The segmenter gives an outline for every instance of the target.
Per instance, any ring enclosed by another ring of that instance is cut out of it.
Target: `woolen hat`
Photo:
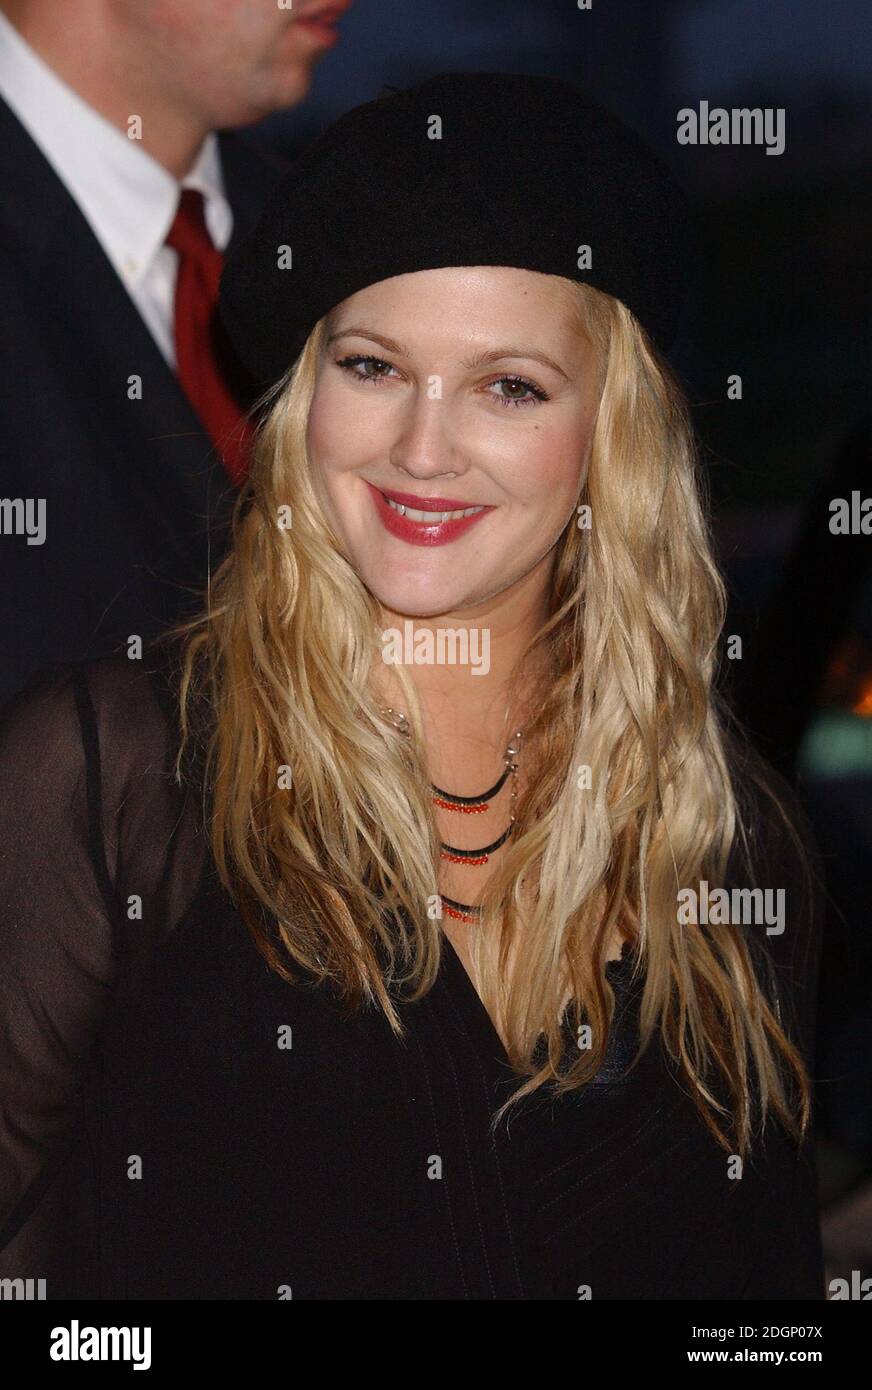
[[[676,331],[688,231],[686,197],[666,166],[634,131],[571,84],[552,78],[519,74],[457,73],[436,76],[408,89],[388,92],[342,116],[305,150],[271,194],[255,228],[230,256],[221,281],[221,316],[241,359],[262,385],[274,384],[292,363],[318,319],[346,298],[367,286],[404,273],[443,267],[485,265],[519,267],[586,283],[623,301],[663,353],[670,347]]]

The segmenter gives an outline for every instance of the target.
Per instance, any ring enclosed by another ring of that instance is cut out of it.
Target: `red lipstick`
[[[414,495],[379,489],[367,482],[379,517],[388,532],[409,544],[421,546],[437,546],[456,540],[491,511],[493,507],[484,505],[472,515],[443,521],[414,520],[388,504],[387,497],[400,505],[420,511],[430,510],[436,513],[464,510],[480,504],[462,500],[439,497],[422,498]]]

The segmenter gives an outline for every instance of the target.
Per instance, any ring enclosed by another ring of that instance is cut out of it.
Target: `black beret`
[[[520,74],[458,73],[433,77],[407,90],[390,92],[343,115],[304,151],[273,191],[253,231],[230,255],[221,281],[220,313],[239,356],[260,382],[272,385],[290,365],[318,320],[341,301],[366,286],[403,273],[450,266],[493,265],[518,267],[583,281],[623,301],[662,351],[668,350],[676,329],[687,234],[686,200],[670,171],[633,130],[570,84],[556,79]],[[579,265],[579,248],[590,247],[590,266]]]

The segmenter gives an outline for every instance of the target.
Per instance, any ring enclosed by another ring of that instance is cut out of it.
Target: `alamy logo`
[[[831,1301],[849,1300],[868,1301],[872,1300],[872,1278],[863,1278],[859,1270],[853,1269],[851,1273],[850,1282],[847,1278],[839,1277],[831,1279],[828,1286]]]
[[[75,1318],[68,1327],[58,1326],[51,1330],[50,1357],[56,1361],[132,1361],[134,1370],[149,1369],[151,1365],[151,1327],[109,1327],[81,1326]]]
[[[438,628],[421,627],[416,632],[412,620],[406,618],[402,632],[397,628],[386,629],[381,635],[383,662],[392,665],[456,665],[471,666],[471,675],[483,675],[489,672],[490,629]]]
[[[29,1277],[25,1278],[16,1277],[12,1278],[5,1277],[0,1279],[0,1301],[8,1300],[39,1301],[46,1299],[46,1279]]]
[[[683,925],[748,925],[766,925],[768,935],[781,935],[784,930],[784,906],[786,893],[784,889],[710,889],[707,880],[699,883],[699,890],[684,888],[678,891],[678,921]]]
[[[698,110],[688,107],[680,109],[677,114],[677,143],[685,145],[765,145],[767,155],[781,155],[785,147],[784,127],[785,108],[710,108],[708,101],[702,100]]]
[[[45,542],[46,520],[46,499],[23,498],[0,498],[0,535],[26,535],[28,545],[41,545]]]
[[[829,502],[830,519],[828,528],[832,534],[872,535],[872,497],[863,498],[857,489],[851,493],[850,499],[838,497]]]

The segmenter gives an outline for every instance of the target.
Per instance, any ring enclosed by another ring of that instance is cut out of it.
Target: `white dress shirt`
[[[225,193],[216,133],[208,134],[191,169],[180,182],[141,146],[83,101],[28,45],[5,15],[0,11],[0,93],[55,170],[85,216],[168,363],[174,368],[174,296],[178,256],[164,242],[176,212],[180,188],[198,189],[204,196],[204,216],[214,244],[223,251],[232,235],[233,215]]]

